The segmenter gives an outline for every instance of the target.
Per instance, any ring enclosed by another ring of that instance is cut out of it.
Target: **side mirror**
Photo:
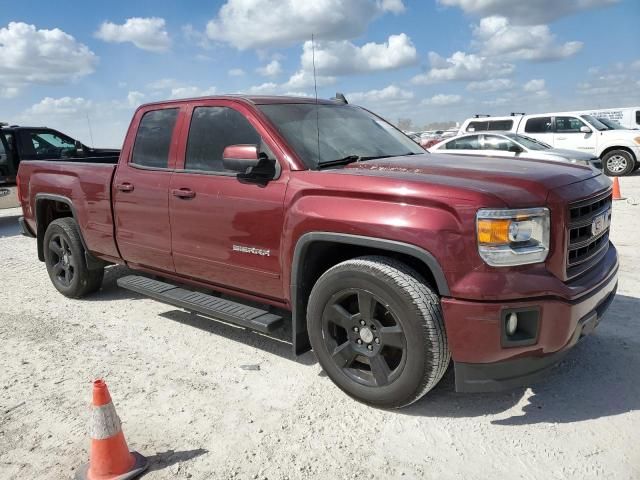
[[[80,156],[84,154],[84,147],[82,143],[80,141],[76,140],[75,140],[74,144],[75,150],[75,154]]]
[[[518,154],[523,152],[524,151],[523,148],[516,144],[511,144],[508,149],[508,151],[514,153]]]
[[[592,129],[587,126],[584,126],[580,127],[580,132],[588,134],[588,133],[592,133]]]
[[[257,166],[260,161],[257,145],[228,145],[223,152],[223,165],[225,169],[235,172],[244,174],[249,169]]]

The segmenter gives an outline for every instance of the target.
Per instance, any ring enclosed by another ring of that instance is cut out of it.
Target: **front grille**
[[[568,240],[567,251],[567,263],[566,268],[567,278],[572,278],[586,271],[600,261],[607,251],[609,243],[609,226],[611,214],[612,196],[610,190],[602,194],[588,199],[573,203],[569,205],[569,220],[567,236]],[[600,217],[606,221],[600,231],[594,231],[594,221]]]

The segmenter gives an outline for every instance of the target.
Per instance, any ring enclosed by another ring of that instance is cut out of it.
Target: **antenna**
[[[91,142],[91,146],[94,147],[95,145],[93,137],[91,124],[88,112],[85,112],[86,117],[89,130],[90,138]]]
[[[315,48],[314,35],[312,32],[312,39],[311,37],[312,45],[312,58],[313,70],[314,82],[316,114],[317,132],[317,137],[318,159],[319,164],[321,159],[320,146],[320,138],[319,115],[318,99],[317,84],[316,70],[315,61]]]

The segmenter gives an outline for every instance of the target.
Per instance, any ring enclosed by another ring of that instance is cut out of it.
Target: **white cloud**
[[[171,89],[169,96],[172,99],[187,98],[198,97],[211,96],[216,94],[218,90],[214,86],[206,88],[196,87],[198,86],[179,86]]]
[[[206,34],[196,29],[191,24],[187,24],[182,27],[182,31],[184,36],[187,41],[196,45],[201,48],[207,50],[212,48],[212,44]]]
[[[457,104],[462,101],[462,96],[455,94],[438,94],[428,99],[424,99],[421,103],[424,105],[439,106],[445,106]]]
[[[243,69],[237,68],[233,68],[228,71],[228,75],[234,77],[238,77],[243,76],[245,75],[245,71]]]
[[[49,116],[53,115],[60,116],[73,116],[81,114],[83,115],[93,107],[93,103],[91,101],[81,97],[74,97],[76,98],[65,96],[67,97],[58,98],[46,97],[39,102],[33,105],[26,110],[27,114],[39,116]]]
[[[282,73],[282,66],[278,60],[272,60],[271,62],[264,66],[257,69],[256,70],[260,75],[270,77],[276,77]]]
[[[253,95],[275,95],[281,91],[281,86],[273,82],[266,82],[260,85],[250,87],[246,92]]]
[[[22,124],[44,124],[62,131],[86,144],[103,147],[120,147],[124,139],[135,105],[130,105],[130,99],[136,96],[127,95],[127,98],[115,100],[97,102],[81,97],[66,97],[58,98],[46,97],[25,110],[17,119]]]
[[[76,41],[74,37],[57,28],[49,30],[45,29],[38,30],[34,25],[18,22],[11,22],[8,26],[0,29],[0,91],[4,97],[15,97],[24,86],[32,84],[49,84],[62,83],[75,80],[93,72],[98,59],[94,53],[85,45]]]
[[[404,90],[394,85],[390,85],[382,89],[377,90],[375,89],[363,92],[346,93],[347,100],[351,103],[375,104],[384,103],[392,103],[405,102],[414,98],[413,92],[406,90]]]
[[[498,16],[490,16],[482,19],[478,25],[473,28],[474,44],[479,51],[488,56],[499,56],[507,60],[530,60],[534,61],[557,60],[569,57],[577,53],[583,46],[582,42],[573,41],[558,45],[555,41],[555,36],[546,25],[521,26],[517,25],[512,25],[506,17]]]
[[[503,78],[497,78],[481,81],[474,81],[469,83],[466,88],[468,91],[475,92],[493,92],[512,89],[514,87],[514,83],[511,79]]]
[[[287,82],[282,87],[295,90],[308,88],[314,86],[314,76],[312,71],[299,70],[291,76]],[[319,87],[334,84],[338,80],[333,76],[316,75],[315,81]]]
[[[15,87],[0,87],[0,97],[3,98],[8,98],[6,99],[14,98],[18,96],[20,92],[19,88]]]
[[[371,20],[387,12],[398,14],[405,9],[401,0],[319,0],[302,2],[298,0],[228,0],[220,9],[216,17],[208,22],[206,31],[210,39],[228,43],[239,49],[279,47],[290,46],[310,38],[312,33],[320,40],[342,40],[362,36]]]
[[[381,0],[379,3],[380,8],[384,11],[386,11],[397,14],[404,13],[406,8],[402,0]]]
[[[545,89],[545,80],[543,79],[533,79],[524,84],[523,89],[526,92],[533,93],[541,91]]]
[[[480,16],[500,15],[511,19],[514,23],[524,25],[537,25],[549,22],[568,15],[584,10],[616,4],[620,0],[526,0],[522,1],[514,0],[437,0],[441,5],[460,8],[467,13]]]
[[[165,28],[165,21],[163,18],[153,17],[146,18],[134,17],[126,20],[124,24],[119,25],[111,22],[104,22],[95,34],[96,38],[112,43],[120,43],[131,42],[137,47],[144,50],[155,52],[165,52],[171,47],[171,40]]]
[[[585,81],[578,83],[576,92],[582,96],[596,97],[599,105],[606,106],[604,102],[616,102],[621,103],[636,104],[640,103],[640,96],[639,83],[637,79],[637,74],[629,72],[640,68],[640,59],[628,64],[619,63],[603,67],[589,69],[589,78]]]
[[[164,90],[179,87],[183,85],[177,80],[172,78],[163,78],[158,80],[151,82],[147,84],[147,88],[151,90]]]
[[[409,37],[405,33],[397,35],[391,35],[386,42],[380,44],[371,42],[359,47],[348,41],[317,42],[315,46],[315,63],[317,73],[321,75],[343,75],[396,69],[416,64],[418,59],[416,48]],[[313,46],[311,40],[304,43],[301,61],[303,70],[313,71]]]
[[[434,52],[429,52],[429,57],[431,69],[425,73],[413,77],[412,82],[415,84],[430,84],[451,81],[480,81],[495,78],[499,78],[512,74],[515,68],[514,65],[474,54],[468,54],[464,52],[458,51],[448,58],[444,58]]]
[[[127,97],[127,104],[131,107],[136,107],[143,103],[144,100],[146,96],[144,93],[137,91],[129,91]]]

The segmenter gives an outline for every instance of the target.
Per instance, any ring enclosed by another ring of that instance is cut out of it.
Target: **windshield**
[[[581,118],[591,125],[593,127],[600,131],[610,130],[609,129],[609,128],[594,117],[590,115],[581,115]]]
[[[604,118],[598,118],[597,120],[601,123],[608,127],[608,129],[612,130],[616,130],[625,129],[621,125],[614,121]]]
[[[413,154],[424,154],[425,150],[390,124],[361,108],[349,105],[305,104],[272,104],[259,106],[260,110],[266,115],[309,168],[315,169],[326,163],[353,156],[364,158]]]
[[[553,147],[545,143],[523,135],[515,134],[504,134],[508,137],[519,143],[528,149],[533,150],[547,150]]]

